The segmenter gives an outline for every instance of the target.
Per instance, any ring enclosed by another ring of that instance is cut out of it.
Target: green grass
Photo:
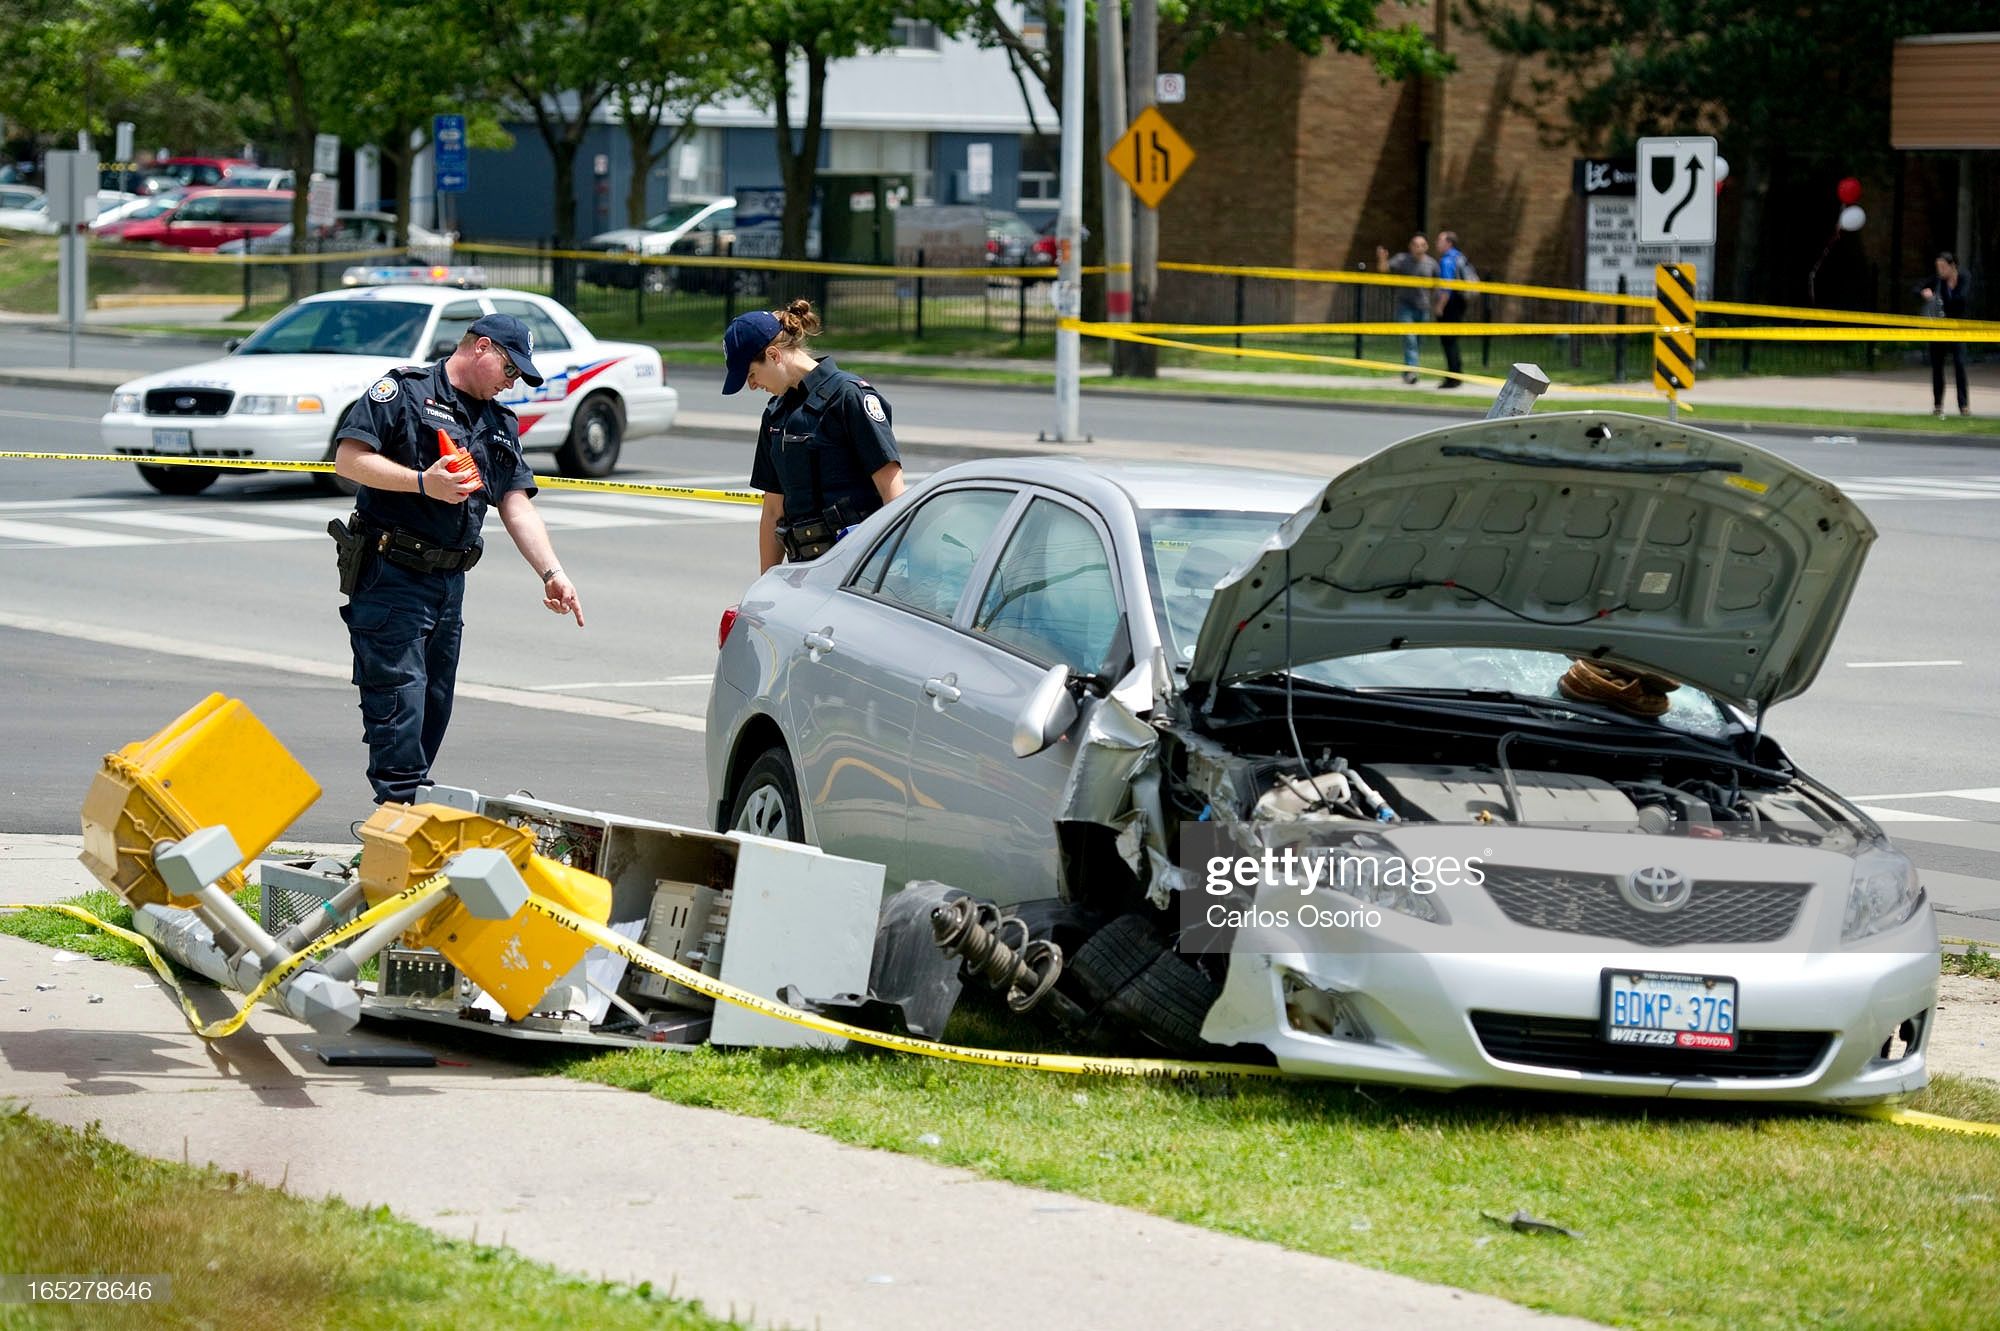
[[[75,918],[54,911],[28,910],[0,915],[0,934],[67,950],[102,960],[149,969],[143,953],[136,947]],[[130,930],[132,926],[132,911],[121,898],[106,890],[94,889],[64,900],[62,904],[83,908],[108,923]]]
[[[219,1170],[164,1163],[139,1156],[93,1130],[79,1133],[19,1112],[0,1112],[0,1273],[169,1277],[170,1296],[151,1305],[8,1308],[0,1319],[8,1327],[138,1327],[439,1328],[674,1328],[697,1331],[733,1326],[662,1290],[580,1279],[491,1244],[442,1238],[379,1207],[360,1209],[335,1201],[301,1199]]]
[[[1992,1283],[2000,1261],[2000,1143],[1804,1112],[1489,1094],[1448,1096],[1292,1082],[1181,1086],[951,1067],[908,1059],[802,1052],[720,1052],[705,1048],[686,1055],[627,1050],[573,1063],[568,1074],[673,1100],[791,1123],[853,1144],[913,1154],[1023,1184],[1080,1195],[1314,1253],[1498,1295],[1536,1308],[1640,1327],[1964,1327],[1997,1323]],[[1918,1100],[1923,1109],[1954,1116],[2000,1121],[2000,1087],[1947,1077]],[[1522,1210],[1583,1232],[1580,1241],[1516,1233],[1481,1217]]]
[[[130,256],[93,253],[88,260],[88,283],[92,298],[105,294],[233,294],[242,291],[242,271],[234,264],[190,264],[163,261],[136,250]],[[0,249],[0,311],[54,316],[58,307],[56,237],[25,236]],[[253,282],[270,280],[260,275],[253,275]]]
[[[1963,952],[1944,951],[1941,955],[1941,968],[1944,973],[1988,979],[2000,979],[2000,957],[1974,943],[1968,945]]]
[[[1033,1075],[895,1057],[803,1051],[723,1052],[707,1048],[670,1054],[638,1048],[548,1066],[578,1078],[807,1128],[853,1144],[915,1154],[1011,1181],[1068,1192],[1294,1248],[1495,1294],[1531,1306],[1630,1326],[1752,1327],[1957,1327],[2000,1324],[1989,1303],[2000,1251],[2000,1143],[1791,1109],[1479,1093],[1452,1096],[1304,1082],[1179,1085]],[[2000,1123],[2000,1086],[1944,1076],[1910,1104],[1949,1117]],[[949,1039],[991,1047],[1049,1047],[1049,1042],[970,1007],[956,1018]],[[1580,1242],[1514,1233],[1481,1217],[1522,1210],[1584,1232]],[[47,941],[77,948],[77,932],[59,929]]]

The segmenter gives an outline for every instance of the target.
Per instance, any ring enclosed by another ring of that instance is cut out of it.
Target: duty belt
[[[483,547],[452,548],[439,545],[399,530],[371,526],[366,528],[368,542],[385,560],[412,571],[434,574],[449,574],[469,570],[481,559]]]

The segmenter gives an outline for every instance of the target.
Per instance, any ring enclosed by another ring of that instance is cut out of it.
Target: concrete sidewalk
[[[1031,1290],[1053,1324],[1116,1331],[1204,1327],[1586,1327],[1499,1301],[1068,1196],[1000,1183],[903,1155],[852,1148],[804,1131],[524,1071],[500,1059],[454,1050],[459,1066],[419,1069],[326,1068],[314,1055],[319,1037],[267,1007],[236,1037],[206,1045],[187,1030],[175,1003],[148,974],[0,936],[0,1096],[72,1128],[98,1122],[106,1135],[150,1156],[207,1162],[309,1198],[334,1194],[357,1205],[388,1204],[397,1214],[447,1235],[502,1243],[526,1256],[587,1276],[653,1284],[758,1324],[863,1331],[1016,1331],[1025,1318],[1006,1290]],[[54,901],[95,885],[76,860],[79,838],[0,835],[0,902]],[[193,989],[206,1018],[223,1014],[234,1000]],[[345,1041],[394,1042],[372,1026]]]

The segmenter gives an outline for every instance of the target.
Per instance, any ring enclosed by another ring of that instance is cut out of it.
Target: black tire
[[[577,408],[568,438],[556,453],[559,469],[564,476],[595,478],[607,476],[615,469],[622,444],[623,423],[616,402],[609,395],[599,394],[589,398]]]
[[[159,493],[175,496],[189,496],[201,493],[210,487],[221,475],[220,469],[205,467],[170,467],[139,464],[137,469],[142,479]]]
[[[788,755],[782,748],[774,747],[765,751],[752,763],[738,783],[731,801],[727,830],[742,830],[777,839],[803,843],[805,839],[801,807],[796,780]]]
[[[1220,994],[1219,985],[1185,957],[1170,951],[1163,953],[1105,1006],[1105,1016],[1116,1018],[1170,1052],[1185,1054],[1199,1053],[1208,1047],[1199,1035],[1206,1015]]]
[[[1100,1007],[1126,988],[1166,950],[1151,921],[1141,914],[1122,915],[1097,931],[1073,954],[1064,971],[1075,980],[1090,1008]]]

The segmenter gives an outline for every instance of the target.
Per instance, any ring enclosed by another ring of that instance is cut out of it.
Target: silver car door
[[[817,844],[831,853],[884,864],[887,883],[899,888],[908,876],[928,876],[928,867],[905,860],[905,824],[912,795],[908,779],[912,723],[923,698],[921,669],[954,636],[951,624],[987,542],[1018,495],[1012,488],[950,488],[923,501],[860,562],[853,578],[813,616],[791,651],[786,703],[802,802],[808,806]]]
[[[1054,897],[1058,891],[1058,862],[1053,817],[1075,750],[1068,737],[1027,759],[1016,758],[1011,747],[1015,722],[1031,690],[1051,665],[1062,663],[1085,675],[1117,672],[1131,651],[1107,532],[1093,514],[1047,494],[1036,494],[1025,506],[949,645],[927,662],[911,760],[912,803],[907,834],[912,862],[922,860],[922,873],[1003,903]]]

